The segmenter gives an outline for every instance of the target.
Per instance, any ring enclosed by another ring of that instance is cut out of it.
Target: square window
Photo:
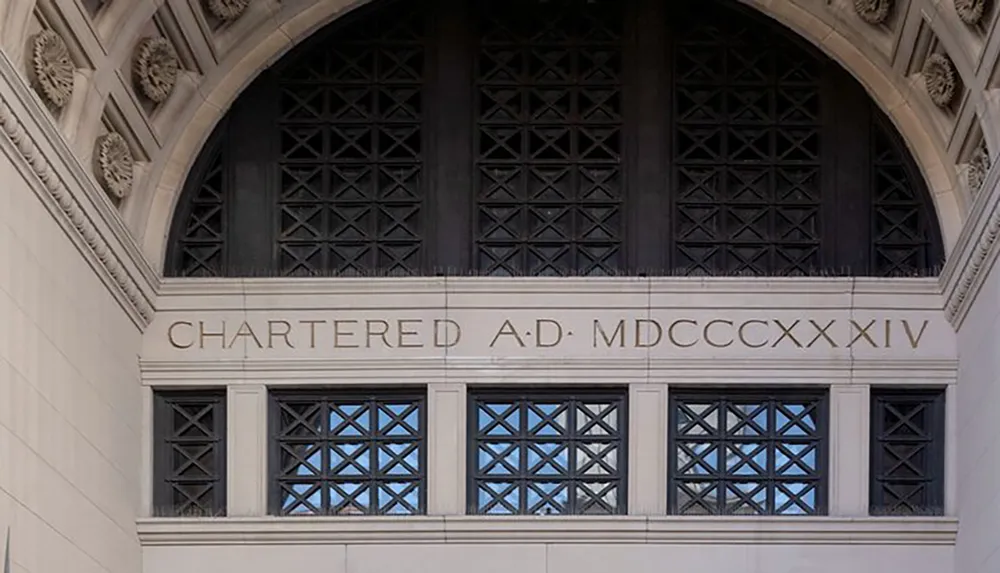
[[[498,515],[557,515],[570,514],[603,515],[625,513],[626,439],[627,429],[625,392],[555,392],[534,391],[521,393],[487,392],[470,394],[469,514]]]
[[[154,430],[156,445],[154,452],[154,515],[164,517],[211,517],[224,515],[226,510],[226,397],[225,390],[205,390],[174,392],[157,391],[155,395]]]
[[[671,514],[686,515],[816,515],[825,513],[826,497],[826,394],[762,392],[671,393],[670,402],[669,464],[670,470],[668,499]]]
[[[425,479],[426,439],[425,396],[409,393],[384,392],[372,393],[331,393],[273,392],[271,404],[274,435],[272,442],[273,480],[271,498],[272,512],[281,515],[411,515],[424,513],[426,494]]]
[[[871,407],[871,455],[870,514],[884,516],[943,515],[944,479],[944,390],[927,390],[873,389]]]

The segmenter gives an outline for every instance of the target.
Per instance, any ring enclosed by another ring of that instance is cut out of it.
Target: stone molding
[[[29,170],[35,181],[29,178],[28,182],[77,246],[139,329],[143,331],[152,319],[154,311],[152,303],[157,284],[153,273],[108,201],[100,197],[103,193],[58,132],[50,117],[5,54],[0,54],[0,77],[3,96],[0,100],[0,131],[4,136],[0,144],[12,151],[11,158],[23,173]],[[23,162],[19,166],[15,154]]]
[[[951,252],[940,279],[945,303],[944,309],[947,318],[956,330],[960,329],[970,309],[999,255],[998,239],[1000,235],[1000,172],[994,164],[986,174],[981,189],[970,208],[966,223],[955,247]]]
[[[269,386],[327,384],[426,384],[428,380],[450,380],[457,384],[472,383],[484,385],[537,384],[649,384],[681,382],[703,385],[758,384],[790,385],[817,384],[836,386],[874,384],[881,386],[947,385],[956,383],[958,361],[942,359],[893,360],[877,359],[629,359],[555,360],[520,358],[491,359],[417,358],[395,359],[378,358],[369,360],[319,360],[297,359],[275,360],[211,360],[173,361],[140,360],[141,380],[145,386],[202,387],[208,382],[236,387],[266,382]]]
[[[455,516],[384,517],[328,517],[181,519],[137,519],[139,541],[143,546],[355,544],[416,544],[473,543],[534,544],[568,543],[744,544],[859,545],[885,544],[906,545],[954,545],[957,536],[958,520],[950,517],[879,518],[797,517],[792,518],[643,516],[593,517],[584,516],[555,517]]]

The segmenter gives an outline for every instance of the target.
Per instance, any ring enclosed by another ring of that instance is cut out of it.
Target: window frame
[[[945,516],[945,494],[947,471],[946,449],[947,429],[946,387],[911,387],[907,388],[891,387],[872,387],[870,391],[870,421],[868,441],[869,449],[869,480],[868,513],[870,517],[929,516]],[[928,472],[931,476],[928,481],[928,503],[924,508],[927,513],[907,514],[896,514],[887,512],[884,501],[885,493],[880,486],[884,478],[881,472],[881,463],[885,454],[885,448],[881,446],[881,434],[884,428],[882,423],[880,403],[887,400],[893,400],[926,403],[928,412],[931,419],[929,423],[931,436],[928,442]]]
[[[583,517],[596,515],[608,517],[629,515],[628,505],[630,424],[629,411],[629,386],[583,386],[568,388],[536,387],[522,388],[498,388],[470,386],[467,391],[466,456],[465,472],[466,484],[466,515],[486,518],[507,517],[529,518],[536,517],[534,513],[521,512],[510,514],[491,514],[478,511],[477,483],[480,478],[477,466],[478,428],[476,412],[478,404],[484,400],[495,399],[503,401],[539,401],[548,399],[569,402],[587,399],[618,401],[618,472],[616,477],[618,502],[615,513],[601,514],[588,514],[569,512],[555,515],[566,517]],[[519,455],[519,474],[510,481],[518,482],[519,491],[522,482],[531,481],[530,474],[523,473],[526,463],[521,460]],[[573,476],[563,480],[574,485],[582,480],[574,473]],[[579,442],[579,437],[575,437],[560,442],[572,444]],[[524,434],[518,434],[516,441],[520,444],[525,442]],[[567,505],[573,505],[575,510],[575,495]],[[519,509],[522,502],[527,502],[519,498]]]
[[[780,518],[815,518],[829,515],[830,505],[830,487],[833,482],[831,473],[830,454],[831,431],[830,406],[830,389],[828,385],[814,387],[798,386],[785,389],[773,386],[701,388],[671,386],[668,392],[666,456],[667,515],[677,517],[699,517],[700,515],[678,513],[676,484],[677,474],[677,437],[676,416],[678,402],[696,400],[722,402],[733,400],[755,400],[773,402],[804,400],[815,401],[818,414],[816,433],[818,437],[816,469],[816,511],[805,515],[765,513],[748,516],[759,519]],[[764,481],[769,484],[776,482],[769,460],[768,475]],[[741,515],[717,512],[709,517],[728,518],[738,517]],[[728,482],[721,473],[713,481],[724,484]],[[774,502],[770,495],[767,500],[768,506]],[[775,439],[767,438],[768,443],[774,443]],[[723,436],[721,443],[727,443]]]
[[[354,515],[347,513],[333,513],[329,504],[321,499],[321,513],[309,514],[289,514],[282,511],[281,441],[280,400],[290,398],[300,402],[314,401],[323,404],[322,408],[329,414],[329,403],[339,401],[361,401],[378,404],[384,401],[398,401],[409,400],[418,404],[419,444],[419,470],[417,479],[419,483],[418,512],[403,514],[392,514],[373,512],[358,515],[369,517],[413,517],[427,515],[427,504],[429,480],[428,461],[429,434],[428,429],[428,393],[426,387],[416,388],[368,388],[320,386],[316,387],[282,388],[267,388],[267,422],[268,430],[266,492],[267,499],[266,514],[275,518],[327,517]],[[379,483],[379,473],[365,474],[365,482]],[[377,434],[370,434],[364,437],[367,443],[378,440]],[[329,483],[329,478],[317,478],[316,483]]]
[[[174,488],[171,481],[175,469],[172,462],[172,436],[174,432],[173,417],[176,410],[172,405],[177,402],[190,403],[214,403],[213,426],[215,445],[213,454],[218,474],[214,477],[213,494],[212,517],[218,517],[227,515],[227,499],[228,481],[227,452],[228,432],[227,391],[223,388],[212,387],[204,388],[176,390],[170,389],[153,389],[153,468],[152,509],[153,515],[165,517],[183,517],[178,511],[172,500]]]

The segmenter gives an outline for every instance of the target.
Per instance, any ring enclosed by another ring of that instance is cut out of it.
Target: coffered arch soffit
[[[288,3],[283,6],[267,3],[273,11],[259,25],[230,47],[217,66],[202,77],[195,97],[174,113],[173,130],[165,134],[162,147],[151,160],[148,172],[132,200],[125,207],[125,217],[151,261],[162,271],[172,217],[187,175],[212,130],[246,86],[293,47],[332,21],[370,0],[330,0]],[[857,24],[845,24],[843,13],[826,10],[820,2],[801,2],[790,0],[739,0],[782,24],[818,47],[853,75],[894,123],[918,164],[933,196],[946,251],[950,251],[957,241],[970,199],[960,180],[955,164],[936,122],[940,122],[921,85],[894,67],[887,56],[874,46],[859,18]],[[966,71],[973,76],[975,67],[959,45],[948,51],[964,80]],[[150,16],[154,8],[147,1],[132,17]],[[987,108],[982,92],[971,95],[979,108]],[[939,2],[913,0],[937,11]],[[989,109],[982,109],[983,123],[988,125]],[[932,25],[945,26],[937,17],[929,20]]]

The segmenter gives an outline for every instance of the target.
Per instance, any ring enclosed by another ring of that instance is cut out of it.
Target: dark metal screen
[[[406,275],[419,273],[422,263],[423,144],[422,133],[424,63],[423,12],[420,2],[394,2],[391,10],[383,9],[343,27],[318,48],[296,57],[279,77],[279,231],[277,239],[278,263],[281,275],[356,274],[379,272]]]
[[[354,9],[291,51],[244,90],[191,173],[173,223],[166,273],[177,276],[337,276],[432,275],[553,276],[581,275],[912,276],[938,273],[944,250],[931,197],[904,143],[861,85],[834,62],[777,23],[734,0],[379,0]]]
[[[944,390],[872,390],[870,514],[875,515],[943,515],[944,477]]]
[[[748,19],[725,17],[685,19],[674,42],[674,96],[675,266],[688,274],[812,275],[821,269],[821,176],[822,132],[820,79],[821,63],[803,50]]]
[[[228,184],[224,167],[223,149],[217,148],[210,153],[201,182],[185,206],[187,211],[182,215],[183,225],[177,238],[177,270],[182,277],[211,277],[223,275],[225,264],[227,230],[226,225]]]
[[[900,144],[886,126],[875,122],[873,126],[872,159],[873,163],[872,176],[872,256],[873,274],[880,276],[909,276],[921,274],[932,249],[930,226],[934,223],[929,219],[924,202],[914,187],[915,178],[920,176],[903,160]]]
[[[410,515],[425,513],[426,486],[425,401],[421,395],[384,392],[369,394],[274,392],[272,398],[271,512],[280,515]]]
[[[210,517],[224,515],[226,508],[226,396],[224,391],[200,390],[188,392],[156,392],[155,397],[154,426],[156,443],[154,451],[154,514],[158,516]]]
[[[470,436],[468,512],[472,514],[626,514],[626,441],[625,392],[601,393],[562,391],[558,393],[533,392],[525,393],[476,393],[470,396]]]
[[[476,185],[476,255],[479,270],[489,275],[605,275],[617,272],[623,263],[621,202],[623,197],[622,146],[622,98],[621,94],[623,13],[619,2],[584,3],[571,0],[556,0],[544,3],[515,1],[511,2],[483,1],[477,74]]]
[[[774,393],[672,394],[670,399],[669,482],[668,498],[671,513],[683,515],[818,515],[826,512],[826,402],[824,396],[813,394]]]

